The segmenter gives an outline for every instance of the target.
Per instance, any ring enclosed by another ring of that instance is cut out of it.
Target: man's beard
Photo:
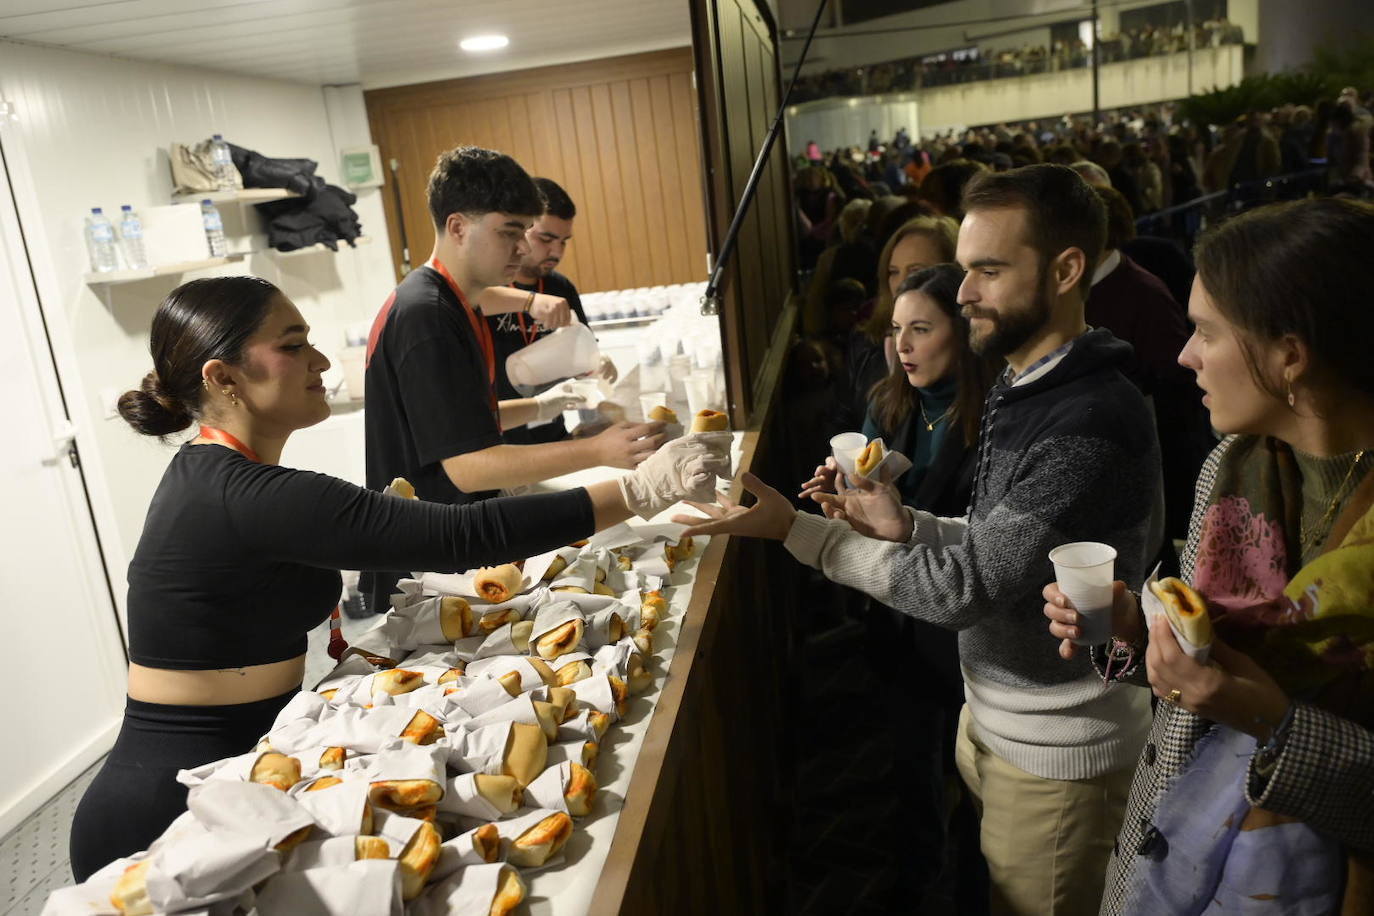
[[[980,337],[970,330],[970,347],[976,355],[994,358],[1004,358],[1020,349],[1049,322],[1051,311],[1050,297],[1045,285],[1043,270],[1037,281],[1035,295],[1028,307],[1003,313],[966,306],[964,310],[970,318],[983,318],[992,322],[992,329]]]

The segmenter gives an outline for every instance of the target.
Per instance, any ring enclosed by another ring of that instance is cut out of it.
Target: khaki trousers
[[[1110,852],[1120,826],[1133,773],[1133,767],[1085,780],[1057,780],[1038,777],[1016,768],[989,751],[971,732],[968,705],[960,713],[955,761],[980,815],[981,848],[988,864],[990,880],[990,912],[995,916],[1089,916],[1098,914]]]

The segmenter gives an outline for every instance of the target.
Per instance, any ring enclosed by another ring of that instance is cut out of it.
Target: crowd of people
[[[909,134],[799,159],[795,211],[810,281],[792,361],[794,455],[826,455],[832,435],[859,429],[912,461],[896,479],[846,476],[833,460],[792,470],[809,479],[795,499],[748,478],[755,505],[712,508],[698,530],[778,539],[798,561],[866,597],[850,614],[886,622],[884,664],[922,672],[903,711],[941,751],[912,761],[908,774],[944,803],[902,809],[907,824],[936,816],[945,829],[922,833],[912,859],[942,861],[961,799],[977,811],[977,837],[953,852],[986,863],[982,897],[994,913],[1181,913],[1236,906],[1261,913],[1374,911],[1369,865],[1374,769],[1367,533],[1374,529],[1374,383],[1361,347],[1374,328],[1365,298],[1374,233],[1370,153],[1370,97],[1349,88],[1329,103],[1252,113],[1216,132],[1174,122],[1172,105],[1111,115],[1097,128],[1081,119],[1006,125],[913,141]],[[1286,202],[1258,194],[1211,213],[1195,250],[1136,230],[1141,215],[1243,182],[1314,166],[1331,171],[1325,190]],[[1101,541],[1117,549],[1110,642],[1082,646],[1082,615],[1053,583],[1048,551],[1070,541]],[[1140,594],[1150,574],[1182,577],[1206,602],[1216,633],[1209,667],[1186,655],[1171,626],[1144,618]],[[913,901],[931,891],[930,876],[914,871]]]
[[[799,176],[798,217],[802,224],[804,269],[812,267],[846,200],[877,200],[890,195],[929,199],[941,191],[923,186],[927,177],[941,165],[960,159],[997,171],[1042,162],[1070,165],[1086,161],[1102,168],[1113,188],[1125,196],[1135,220],[1220,192],[1237,189],[1243,205],[1279,192],[1264,183],[1278,176],[1301,176],[1300,191],[1319,186],[1358,196],[1374,195],[1374,174],[1370,169],[1371,132],[1374,128],[1374,96],[1349,87],[1333,99],[1322,100],[1313,106],[1288,104],[1266,111],[1253,111],[1222,127],[1199,126],[1180,119],[1174,102],[1104,113],[1099,123],[1084,115],[942,132],[918,141],[903,127],[888,141],[872,130],[865,143],[824,151],[812,140],[794,159]],[[1175,235],[1184,235],[1185,216],[1174,219]]]
[[[801,102],[837,96],[856,96],[909,91],[922,88],[1059,71],[1092,66],[1092,48],[1079,37],[1052,40],[1049,45],[1027,43],[1018,47],[995,49],[967,48],[842,69],[833,69],[799,78],[793,90],[792,101]],[[1171,26],[1147,24],[1101,35],[1098,45],[1098,63],[1109,64],[1146,57],[1190,51],[1189,31],[1182,21]],[[1194,23],[1191,48],[1198,49],[1245,43],[1243,28],[1220,17]]]

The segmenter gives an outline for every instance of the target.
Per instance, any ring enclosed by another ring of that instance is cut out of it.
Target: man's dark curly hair
[[[441,232],[450,214],[459,213],[469,216],[480,216],[493,211],[534,218],[544,212],[544,200],[533,180],[512,157],[498,152],[467,145],[450,150],[440,155],[428,179],[427,194],[429,209],[435,225]]]

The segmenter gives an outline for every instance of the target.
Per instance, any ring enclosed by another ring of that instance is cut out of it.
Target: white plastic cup
[[[714,379],[711,371],[697,370],[689,374],[684,383],[688,412],[694,417],[702,410],[714,409]]]
[[[1049,554],[1060,590],[1073,605],[1079,616],[1080,637],[1071,641],[1075,644],[1087,646],[1104,644],[1111,639],[1112,620],[1111,613],[1112,605],[1114,562],[1117,556],[1117,550],[1109,545],[1095,542],[1073,542],[1054,548]]]
[[[856,459],[859,453],[867,444],[868,440],[861,432],[849,432],[836,435],[830,439],[832,454],[840,468],[846,475],[852,478],[856,475]]]
[[[583,375],[596,369],[599,361],[599,350],[595,338],[585,325],[574,323],[558,329],[511,354],[506,363],[508,377],[514,386],[539,386],[551,381]]]

